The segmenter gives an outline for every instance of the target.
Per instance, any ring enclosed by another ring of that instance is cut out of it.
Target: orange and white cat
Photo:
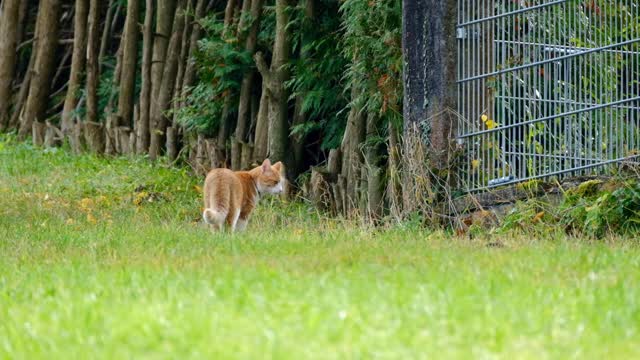
[[[284,186],[284,179],[281,162],[272,165],[267,158],[260,166],[248,171],[234,171],[223,168],[212,169],[206,177],[203,190],[204,198],[203,220],[214,230],[221,230],[225,223],[230,231],[243,230],[246,226],[250,215],[259,200],[261,194],[277,194],[283,192]]]

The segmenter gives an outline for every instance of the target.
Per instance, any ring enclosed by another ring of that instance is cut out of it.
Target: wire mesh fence
[[[460,188],[469,191],[479,191],[501,185],[542,177],[581,175],[610,171],[610,164],[636,160],[640,155],[640,0],[567,0],[563,1],[519,0],[460,0],[458,4],[458,109],[460,116],[457,126],[457,142],[464,150],[464,162],[459,174]]]

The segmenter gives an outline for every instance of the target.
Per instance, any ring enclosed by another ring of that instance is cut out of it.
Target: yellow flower
[[[87,216],[87,221],[92,224],[96,224],[97,223],[97,219],[90,213],[88,213]]]
[[[481,120],[486,123],[488,120],[488,116],[485,114],[484,114],[481,116]]]
[[[471,161],[472,169],[474,169],[474,170],[478,168],[480,163],[481,162],[477,159],[475,159]]]
[[[498,124],[493,121],[493,120],[490,119],[485,122],[487,123],[485,123],[488,129],[492,129],[496,127],[497,125]]]

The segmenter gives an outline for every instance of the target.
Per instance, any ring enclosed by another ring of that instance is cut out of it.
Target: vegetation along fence
[[[501,185],[543,177],[592,174],[605,171],[614,163],[637,160],[640,151],[640,1],[630,0],[617,1],[601,0],[574,1],[506,0],[460,0],[458,4],[457,37],[459,58],[457,71],[459,119],[457,125],[457,143],[464,151],[464,161],[459,178],[459,186],[466,191],[479,191]]]

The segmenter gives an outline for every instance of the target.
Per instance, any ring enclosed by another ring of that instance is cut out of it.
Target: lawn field
[[[262,201],[245,234],[212,234],[200,224],[199,178],[162,164],[153,166],[143,159],[111,159],[71,155],[62,150],[42,151],[0,137],[0,359],[189,359],[354,359],[369,358],[402,359],[494,358],[515,359],[640,359],[640,252],[636,238],[620,238],[590,241],[550,234],[543,239],[520,235],[489,235],[470,240],[407,225],[375,230],[321,217],[305,204],[284,204],[277,198]],[[501,240],[505,247],[486,247],[487,241]]]

